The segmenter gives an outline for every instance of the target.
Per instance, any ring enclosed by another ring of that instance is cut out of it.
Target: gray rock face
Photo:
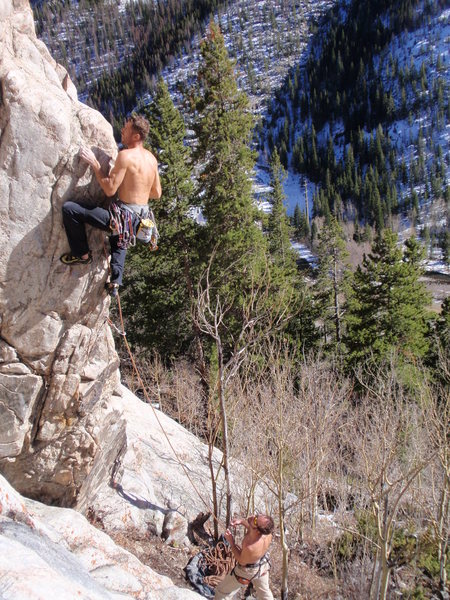
[[[168,544],[187,545],[187,525],[201,512],[211,511],[211,487],[207,462],[208,448],[197,438],[167,416],[139,400],[127,388],[122,388],[122,397],[111,398],[122,418],[103,440],[101,449],[97,452],[93,468],[85,480],[78,496],[75,508],[86,515],[95,514],[107,532],[134,530],[145,532],[150,529],[165,540]],[[221,462],[221,453],[214,449],[213,456],[215,470]],[[219,494],[223,492],[223,477],[219,477],[218,484]]]
[[[135,557],[112,542],[108,536],[90,525],[84,517],[72,510],[46,506],[39,503],[21,498],[0,475],[0,597],[5,600],[48,600],[54,598],[69,600],[82,598],[86,600],[111,600],[116,598],[146,600],[193,600],[199,596],[193,591],[176,587],[170,579],[159,575],[143,564]]]
[[[36,38],[31,10],[26,0],[0,0],[0,248],[0,469],[19,491],[62,503],[71,503],[91,468],[103,431],[121,418],[104,400],[119,384],[118,363],[110,330],[106,322],[109,301],[104,294],[107,267],[101,231],[91,230],[89,239],[94,258],[93,265],[68,268],[59,262],[59,256],[69,248],[61,221],[61,206],[68,198],[96,202],[104,199],[92,173],[78,158],[79,147],[91,146],[105,165],[117,152],[110,126],[99,113],[78,102],[76,91],[65,70],[54,61],[43,44]]]

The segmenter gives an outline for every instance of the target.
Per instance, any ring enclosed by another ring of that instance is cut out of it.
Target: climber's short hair
[[[149,123],[146,118],[141,115],[137,113],[132,113],[127,120],[131,122],[133,130],[140,135],[141,140],[143,141],[148,137],[150,127]]]
[[[266,535],[273,533],[274,527],[274,522],[271,516],[265,515],[257,515],[257,529],[261,534]]]

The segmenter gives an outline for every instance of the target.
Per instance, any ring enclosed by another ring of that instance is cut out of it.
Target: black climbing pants
[[[110,233],[110,214],[107,209],[100,207],[68,201],[63,205],[62,209],[63,221],[72,255],[79,257],[89,252],[89,248],[87,238],[85,226],[86,223],[94,227]],[[114,235],[109,237],[111,254],[111,263],[110,261],[111,274],[110,281],[121,285],[126,254],[127,250],[118,246],[119,236]]]

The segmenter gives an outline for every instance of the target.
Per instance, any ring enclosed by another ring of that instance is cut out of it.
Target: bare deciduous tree
[[[260,348],[261,362],[264,366],[259,373],[254,373],[254,381],[248,394],[246,403],[240,406],[240,418],[236,418],[233,428],[233,453],[245,466],[252,477],[253,490],[264,487],[268,490],[265,500],[266,506],[271,507],[277,515],[282,557],[281,576],[281,596],[284,600],[288,595],[288,569],[291,546],[296,542],[295,534],[306,518],[303,510],[305,506],[316,513],[308,520],[314,521],[317,514],[317,495],[332,485],[331,465],[337,459],[339,432],[344,425],[343,416],[347,407],[348,383],[340,382],[325,363],[295,363],[287,346],[282,347],[269,343]],[[260,493],[255,502],[260,502]]]
[[[236,299],[232,293],[227,297],[225,293],[220,295],[211,279],[211,269],[214,258],[214,252],[206,270],[198,285],[196,301],[193,313],[193,319],[200,331],[214,341],[217,359],[217,373],[210,373],[209,410],[212,423],[220,423],[221,431],[221,448],[223,456],[219,469],[223,469],[226,488],[226,515],[225,522],[228,527],[231,518],[232,510],[232,495],[229,462],[230,458],[227,407],[229,388],[252,347],[284,325],[290,317],[289,311],[290,301],[289,297],[283,297],[283,289],[278,289],[277,303],[269,302],[272,290],[269,272],[255,274],[248,289],[244,292],[240,302],[240,315],[236,318]],[[216,485],[218,474],[214,472],[210,459],[211,476],[213,491],[213,502],[215,514],[215,535],[218,536],[217,524],[220,506],[218,501]],[[239,321],[239,326],[233,336],[227,320],[230,316],[234,322]],[[210,444],[216,444],[218,429],[214,424],[211,429]],[[218,410],[219,416],[218,422],[214,416]],[[225,339],[230,350],[226,352]],[[285,290],[287,296],[293,291]],[[226,272],[221,275],[226,280]],[[209,457],[212,459],[212,448]]]
[[[353,452],[353,463],[350,468],[354,488],[359,488],[362,500],[370,509],[375,521],[376,538],[373,542],[376,549],[373,575],[370,592],[370,599],[385,600],[392,568],[391,556],[394,536],[400,509],[407,505],[412,486],[420,474],[435,456],[435,451],[426,443],[426,439],[422,434],[424,426],[424,415],[418,404],[412,403],[397,380],[394,369],[386,368],[370,375],[371,383],[366,385],[366,394],[355,409],[354,424],[347,441]]]
[[[440,357],[441,373],[443,382],[433,385],[426,381],[422,384],[422,403],[425,416],[424,422],[427,433],[427,441],[435,451],[435,458],[430,465],[429,472],[429,484],[426,490],[427,501],[423,502],[427,510],[427,519],[432,526],[437,544],[437,554],[439,565],[439,584],[442,592],[447,591],[447,568],[448,544],[450,533],[450,443],[450,396],[449,387],[445,383],[450,381],[450,373],[448,357],[443,352]]]

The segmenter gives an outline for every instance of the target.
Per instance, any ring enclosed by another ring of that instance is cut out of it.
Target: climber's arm
[[[162,190],[158,171],[157,164],[155,167],[155,177],[149,195],[149,199],[158,199],[160,198],[162,194]]]
[[[113,196],[116,192],[123,181],[127,168],[127,163],[123,152],[119,152],[114,166],[111,170],[108,176],[105,177],[102,172],[101,165],[91,150],[87,148],[82,148],[80,151],[80,157],[93,168],[96,178],[102,189],[107,196]]]

